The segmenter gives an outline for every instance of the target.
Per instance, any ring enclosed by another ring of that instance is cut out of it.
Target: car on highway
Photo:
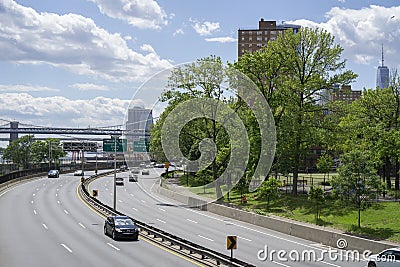
[[[133,169],[132,167],[131,173],[135,174],[139,174],[140,173],[140,169],[138,167],[134,167]]]
[[[127,216],[110,216],[106,218],[104,225],[104,234],[110,236],[115,240],[120,239],[129,239],[138,240],[139,234],[139,229],[135,224],[132,219]]]
[[[400,266],[400,247],[396,247],[398,248],[392,248],[384,250],[381,252],[377,254],[371,255],[368,260],[368,267],[385,267]]]
[[[120,171],[124,172],[124,171],[128,170],[128,167],[125,165],[121,165],[120,167]]]
[[[57,170],[50,170],[48,173],[48,178],[59,178],[59,171]]]
[[[84,176],[84,171],[82,170],[77,170],[74,172],[74,176]]]
[[[142,171],[142,175],[149,175],[150,173],[148,169],[143,169]]]
[[[129,176],[129,182],[137,182],[138,180],[138,176],[139,175],[130,173]]]
[[[116,183],[115,181],[116,185],[118,185],[123,186],[124,184],[124,179],[120,177],[117,177],[116,179]]]

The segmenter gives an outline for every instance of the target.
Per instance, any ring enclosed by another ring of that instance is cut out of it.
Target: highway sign
[[[227,236],[227,250],[237,249],[237,237],[235,236]]]
[[[103,151],[106,152],[114,152],[115,150],[115,142],[117,146],[116,152],[122,152],[126,151],[127,144],[127,140],[125,139],[117,139],[116,142],[113,138],[111,139],[103,139]]]
[[[149,141],[145,140],[146,139],[141,139],[141,140],[133,142],[133,151],[136,152],[149,152]]]

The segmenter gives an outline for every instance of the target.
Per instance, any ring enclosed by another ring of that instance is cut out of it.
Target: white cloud
[[[184,33],[183,29],[181,28],[177,29],[173,34],[173,36],[179,35],[183,35]]]
[[[142,51],[154,54],[156,54],[156,53],[153,47],[149,44],[143,44],[140,48]]]
[[[38,13],[33,9],[22,6],[11,0],[1,0],[0,5],[0,60],[13,62],[21,64],[46,64],[65,69],[81,75],[89,75],[113,81],[143,81],[151,75],[172,65],[169,61],[161,58],[155,52],[144,55],[129,48],[123,37],[117,33],[113,34],[97,26],[92,19],[74,14],[59,15],[51,13]]]
[[[195,23],[192,26],[195,31],[200,35],[202,36],[206,36],[210,35],[215,32],[219,30],[220,27],[219,22],[212,22],[206,21],[202,24],[196,21],[192,21]]]
[[[96,3],[101,13],[115,19],[119,19],[125,21],[131,25],[142,29],[146,28],[159,29],[163,26],[168,24],[167,16],[164,10],[160,7],[156,1],[150,0],[111,0],[88,0],[95,3]],[[175,16],[172,13],[170,16],[171,17]]]
[[[59,89],[51,88],[44,86],[24,85],[20,84],[22,85],[0,85],[0,92],[57,92],[61,91]]]
[[[208,38],[204,39],[208,42],[217,42],[222,43],[237,42],[237,39],[232,37],[226,36],[228,37],[222,37]]]
[[[98,85],[90,83],[76,83],[69,86],[72,88],[74,88],[83,91],[107,91],[110,89],[106,86],[102,85]]]
[[[372,5],[361,9],[346,9],[335,7],[326,13],[327,22],[321,23],[316,23],[311,21],[303,20],[293,21],[289,23],[299,24],[303,26],[314,27],[318,26],[327,30],[335,36],[335,41],[339,43],[344,49],[343,56],[360,64],[379,64],[381,52],[381,45],[384,44],[385,58],[385,62],[390,68],[399,66],[400,58],[400,53],[398,53],[400,40],[400,6],[390,7],[385,7]]]
[[[3,93],[0,99],[0,118],[9,118],[10,114],[14,117],[10,119],[19,121],[23,123],[32,122],[36,125],[63,127],[78,127],[76,126],[86,127],[89,121],[92,127],[118,125],[122,124],[125,116],[126,110],[130,102],[129,100],[114,99],[102,97],[98,97],[88,100],[72,100],[61,96],[47,97],[34,97],[27,93]],[[53,125],[56,121],[57,125]]]

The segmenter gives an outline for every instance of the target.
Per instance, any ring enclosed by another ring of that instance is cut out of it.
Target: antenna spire
[[[382,45],[382,68],[384,65],[384,56],[383,47],[383,43]]]

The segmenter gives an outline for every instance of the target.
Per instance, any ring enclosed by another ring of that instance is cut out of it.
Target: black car
[[[124,179],[120,177],[117,177],[116,179],[116,183],[115,181],[116,185],[121,186],[125,185],[124,184]]]
[[[104,226],[104,234],[106,235],[110,235],[114,240],[121,239],[129,239],[138,240],[139,234],[139,229],[135,224],[129,217],[125,216],[111,216],[106,218]]]
[[[59,178],[59,171],[57,170],[50,170],[48,173],[48,178]]]
[[[136,174],[131,174],[130,172],[129,177],[129,182],[137,182],[138,180],[138,175]]]

